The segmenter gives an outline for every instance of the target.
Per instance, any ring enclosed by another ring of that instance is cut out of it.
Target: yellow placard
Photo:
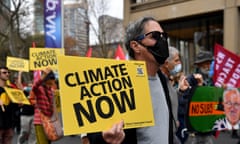
[[[29,56],[30,62],[30,70],[40,70],[44,69],[48,67],[50,67],[55,70],[57,70],[57,55],[64,55],[64,49],[62,48],[30,48]]]
[[[69,135],[83,133],[96,132],[105,130],[111,127],[115,123],[124,120],[124,128],[132,128],[150,126],[154,125],[154,121],[153,114],[146,69],[145,62],[139,61],[128,61],[104,59],[79,57],[67,56],[58,56],[58,65],[60,93],[62,117],[63,117],[64,135]]]
[[[19,71],[29,72],[29,60],[23,59],[22,58],[10,57],[8,55],[7,60],[7,67],[12,70]]]
[[[16,89],[5,87],[4,88],[8,96],[13,103],[25,104],[30,105],[30,103],[26,96],[25,95],[22,90]]]

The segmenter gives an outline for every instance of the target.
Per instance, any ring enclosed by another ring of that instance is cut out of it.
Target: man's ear
[[[135,53],[141,52],[140,51],[140,47],[139,46],[140,44],[136,41],[131,41],[130,44],[131,49],[132,48]]]
[[[168,69],[169,63],[169,61],[165,60],[164,64]]]

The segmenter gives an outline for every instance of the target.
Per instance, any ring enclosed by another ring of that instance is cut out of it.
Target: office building
[[[157,19],[160,23],[169,36],[169,44],[176,47],[180,50],[184,67],[184,72],[189,72],[193,70],[193,63],[195,59],[196,54],[201,50],[208,50],[213,52],[215,43],[218,43],[222,45],[227,49],[235,53],[240,53],[240,43],[239,39],[240,31],[240,10],[239,12],[240,4],[240,0],[129,0],[124,0],[124,26],[126,27],[129,22],[144,16],[151,16]]]
[[[87,3],[84,1],[67,1],[65,0],[64,3],[64,40],[65,54],[68,55],[84,56],[88,48],[89,40],[89,25],[87,13]]]

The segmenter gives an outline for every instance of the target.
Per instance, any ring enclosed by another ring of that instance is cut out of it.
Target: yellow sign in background
[[[29,72],[29,61],[25,59],[13,57],[9,57],[8,55],[7,60],[7,67],[12,70],[19,71]]]
[[[102,131],[108,129],[115,123],[121,120],[124,120],[124,128],[132,128],[150,126],[154,125],[154,121],[151,101],[148,83],[145,63],[140,61],[126,61],[105,59],[64,56],[58,56],[58,66],[60,90],[61,106],[64,130],[64,135],[68,135]]]
[[[40,70],[44,69],[48,67],[50,67],[55,70],[57,69],[57,56],[60,55],[64,55],[64,49],[60,48],[30,48],[29,56],[30,62],[30,70]]]
[[[16,89],[5,87],[4,88],[8,96],[13,103],[25,104],[30,105],[30,103],[26,96],[25,95],[22,90]]]

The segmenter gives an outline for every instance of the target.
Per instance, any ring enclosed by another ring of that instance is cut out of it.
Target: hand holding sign
[[[15,57],[12,57],[8,56],[7,59],[7,67],[12,70],[18,71],[22,71],[29,72],[29,60]]]
[[[123,120],[121,121],[120,122],[113,125],[111,129],[108,130],[103,132],[102,134],[104,139],[107,143],[114,144],[121,144],[121,143],[125,137],[125,134],[123,130],[124,124]]]
[[[30,70],[40,70],[44,69],[48,67],[50,67],[55,70],[57,69],[57,56],[60,55],[64,55],[64,51],[62,49],[56,48],[30,48],[29,57],[30,61],[29,62]]]
[[[63,118],[64,131],[64,135],[70,135],[80,133],[87,133],[104,131],[111,126],[117,121],[124,119],[124,129],[132,128],[150,126],[154,123],[149,89],[147,79],[147,74],[145,64],[144,62],[137,61],[119,61],[107,59],[88,58],[67,56],[58,56],[58,66],[60,90],[61,105]],[[82,63],[79,65],[68,65],[71,63]],[[118,132],[120,124],[116,127],[114,126]],[[143,116],[142,113],[146,113]]]
[[[194,78],[196,79],[198,83],[197,82],[198,86],[202,86],[204,81],[203,82],[203,78],[202,75],[197,73],[198,74],[193,74]]]
[[[4,88],[8,96],[13,103],[25,104],[30,105],[30,103],[25,95],[22,90],[16,89],[5,87]]]

